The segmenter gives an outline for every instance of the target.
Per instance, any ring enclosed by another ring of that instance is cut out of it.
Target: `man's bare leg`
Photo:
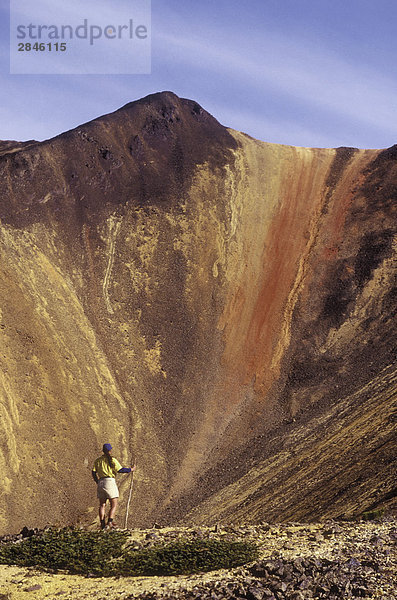
[[[106,499],[104,500],[100,499],[99,502],[99,516],[101,524],[101,528],[104,529],[105,527],[105,519],[106,503]]]
[[[114,517],[117,509],[118,503],[118,498],[114,498],[110,499],[110,506],[111,504],[108,521],[108,525],[112,526]]]

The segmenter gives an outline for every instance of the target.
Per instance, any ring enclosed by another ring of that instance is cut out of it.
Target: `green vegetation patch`
[[[54,571],[65,570],[71,573],[105,575],[107,570],[112,568],[114,560],[122,556],[127,536],[126,532],[114,532],[110,535],[99,532],[91,532],[78,529],[66,528],[62,529],[50,529],[16,543],[12,542],[0,545],[0,563],[35,567]]]
[[[128,553],[120,563],[120,570],[122,575],[167,575],[188,574],[197,572],[231,568],[251,561],[257,558],[257,548],[252,543],[211,539],[188,541],[182,540],[164,545],[156,545],[150,548]]]
[[[21,541],[0,544],[0,563],[34,567],[55,572],[60,570],[76,574],[103,576],[139,576],[187,574],[224,568],[228,569],[254,560],[258,557],[257,547],[249,542],[221,540],[214,539],[180,540],[166,544],[157,544],[149,548],[134,549],[129,544],[129,533],[125,531],[91,532],[79,529],[66,528],[62,529],[50,529]]]
[[[362,519],[365,521],[370,521],[377,520],[381,519],[384,515],[385,511],[384,508],[379,508],[381,509],[376,509],[371,511],[367,511],[362,514]]]

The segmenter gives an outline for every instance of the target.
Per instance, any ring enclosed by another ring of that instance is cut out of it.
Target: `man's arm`
[[[130,468],[131,467],[123,467],[117,471],[120,473],[129,473],[133,471],[135,471],[135,464],[134,466]]]
[[[96,484],[97,482],[98,484],[98,477],[96,471],[92,470],[92,476]]]

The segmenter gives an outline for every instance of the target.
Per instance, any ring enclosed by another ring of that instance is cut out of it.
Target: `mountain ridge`
[[[1,273],[2,408],[0,461],[5,474],[0,528],[47,525],[50,505],[53,522],[88,522],[97,512],[89,470],[104,441],[111,441],[121,461],[137,458],[134,523],[142,527],[162,518],[166,523],[217,521],[217,506],[224,522],[239,518],[282,519],[354,516],[393,493],[393,399],[395,395],[395,199],[397,188],[396,146],[386,150],[314,149],[268,144],[224,127],[196,103],[168,92],[152,95],[56,137],[0,156],[0,242],[3,258]],[[322,447],[324,472],[314,475],[304,464],[297,469],[313,498],[325,495],[330,506],[296,503],[290,470],[304,452],[315,455]],[[350,426],[362,453],[351,452],[348,476],[344,477],[344,458],[350,452],[339,430]],[[341,444],[333,443],[331,434],[323,447],[316,419],[327,423]],[[377,429],[372,431],[358,409],[379,410]],[[360,467],[380,443],[383,447],[372,454],[378,474]],[[271,493],[283,500],[283,511],[268,505]],[[327,468],[338,465],[332,493]],[[306,446],[298,427],[311,434],[314,444]],[[226,469],[229,459],[241,464],[235,475]],[[274,466],[274,489],[269,482],[266,463]],[[377,390],[375,407],[367,396],[367,389]],[[128,483],[127,479],[121,481],[122,499]],[[237,500],[227,500],[232,489]]]

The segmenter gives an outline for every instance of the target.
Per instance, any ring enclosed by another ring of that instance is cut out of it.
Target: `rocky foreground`
[[[0,566],[0,600],[11,600],[53,598],[72,599],[89,598],[108,600],[140,598],[150,600],[164,599],[215,600],[227,599],[270,600],[292,599],[296,600],[356,598],[391,600],[397,598],[397,557],[396,553],[397,523],[396,519],[385,519],[380,522],[357,523],[328,521],[323,523],[309,524],[292,523],[279,525],[264,524],[244,527],[219,526],[214,529],[158,528],[130,531],[137,549],[178,539],[206,538],[254,540],[260,548],[259,559],[248,565],[232,570],[177,577],[115,578],[88,578],[60,573],[43,573],[31,568]],[[5,536],[0,541],[18,541],[29,535],[34,535],[34,530],[26,530],[15,536]]]

